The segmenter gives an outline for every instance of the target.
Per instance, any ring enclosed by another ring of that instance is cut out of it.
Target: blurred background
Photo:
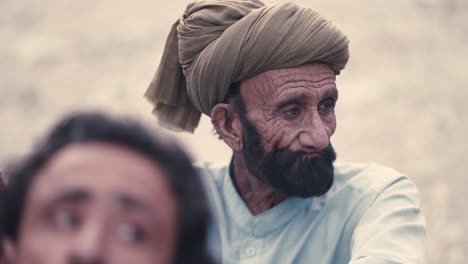
[[[317,10],[346,33],[351,41],[351,61],[337,81],[340,94],[337,111],[338,129],[332,140],[341,161],[374,162],[389,166],[409,175],[419,187],[428,228],[428,263],[468,263],[468,206],[465,200],[468,166],[466,136],[468,132],[467,110],[468,84],[468,0],[363,0],[359,1],[345,0],[314,1],[296,0],[298,4]],[[151,113],[151,105],[142,97],[156,70],[170,26],[183,12],[188,1],[176,0],[169,1],[157,0],[124,1],[114,0],[26,0],[0,0],[0,166],[8,161],[25,153],[53,122],[71,110],[100,110],[140,118],[152,127],[157,125]],[[205,117],[194,134],[174,134],[188,149],[194,160],[227,162],[231,154],[228,148],[214,136],[209,120]]]

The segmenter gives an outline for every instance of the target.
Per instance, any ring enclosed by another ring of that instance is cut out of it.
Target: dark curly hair
[[[0,214],[3,215],[3,226],[4,236],[12,241],[16,240],[25,204],[26,195],[37,173],[50,159],[58,151],[71,144],[87,142],[103,142],[121,145],[145,156],[164,169],[167,175],[167,180],[176,195],[179,219],[178,228],[179,234],[175,256],[173,263],[179,264],[184,263],[214,263],[209,255],[206,244],[209,215],[208,205],[200,177],[192,166],[190,160],[177,144],[171,141],[163,140],[158,136],[150,132],[133,119],[114,119],[99,113],[76,113],[65,118],[59,122],[29,156],[9,169],[8,174],[10,180],[3,196],[4,205]]]
[[[3,181],[3,171],[1,167],[0,170],[0,244],[4,235],[3,237],[4,232],[3,227],[4,227],[3,222],[4,224],[4,213],[2,209],[3,207],[3,200],[5,185]],[[0,261],[3,255],[3,248],[1,244],[0,247]]]

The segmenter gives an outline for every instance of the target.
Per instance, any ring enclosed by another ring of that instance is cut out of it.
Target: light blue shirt
[[[206,182],[214,220],[210,236],[210,248],[220,263],[250,263],[254,264],[269,263],[286,264],[290,263],[337,264],[345,263],[362,264],[425,263],[425,220],[421,212],[417,187],[409,178],[391,169],[373,164],[335,164],[335,182],[328,193],[318,198],[290,198],[257,216],[252,215],[237,192],[229,173],[228,165],[218,166],[204,164],[197,166]]]

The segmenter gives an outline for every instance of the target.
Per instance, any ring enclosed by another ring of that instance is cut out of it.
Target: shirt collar
[[[238,226],[246,232],[258,237],[264,236],[284,226],[301,212],[305,212],[313,203],[314,198],[307,198],[291,197],[270,209],[258,215],[253,216],[235,188],[230,172],[229,167],[225,169],[223,189],[224,198],[229,216]]]

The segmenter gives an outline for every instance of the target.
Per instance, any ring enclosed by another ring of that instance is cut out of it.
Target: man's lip
[[[316,152],[312,153],[304,153],[303,156],[305,158],[316,158],[320,156],[320,153],[319,152]]]

